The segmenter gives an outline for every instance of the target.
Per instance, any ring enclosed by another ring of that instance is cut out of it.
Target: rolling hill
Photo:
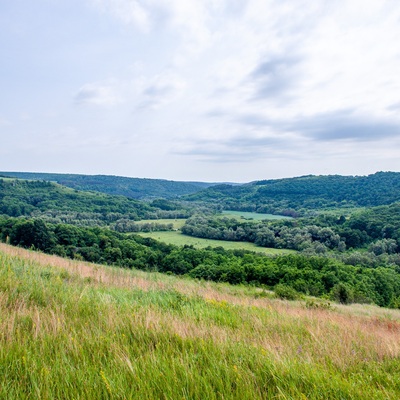
[[[39,217],[56,222],[79,223],[85,225],[100,225],[123,218],[133,220],[137,220],[145,218],[157,218],[158,214],[165,216],[168,212],[152,206],[147,203],[122,196],[110,195],[103,193],[81,191],[50,182],[42,181],[33,181],[17,179],[0,179],[0,214],[16,217],[22,216]]]
[[[106,175],[91,175],[69,174],[43,173],[21,172],[0,172],[0,176],[7,177],[13,177],[21,179],[40,180],[54,182],[79,190],[88,191],[95,191],[115,195],[121,195],[135,199],[145,199],[164,198],[171,199],[180,196],[193,193],[213,185],[212,183],[196,182],[185,182],[157,179],[134,178]]]
[[[311,175],[293,178],[258,181],[239,186],[225,185],[220,185],[207,188],[196,193],[185,196],[186,200],[211,202],[218,203],[225,209],[236,209],[246,211],[253,211],[290,214],[293,210],[308,209],[319,209],[333,207],[357,207],[387,205],[400,200],[400,173],[394,172],[379,172],[366,176],[342,176],[338,175],[320,176]]]

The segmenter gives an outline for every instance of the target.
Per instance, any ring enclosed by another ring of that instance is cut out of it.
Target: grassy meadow
[[[177,229],[178,230],[182,228],[186,221],[185,217],[182,219],[150,219],[137,221],[136,224],[140,225],[149,224],[157,224],[166,225],[171,224],[173,225],[173,229]]]
[[[241,249],[266,254],[284,254],[293,253],[293,250],[281,249],[267,248],[258,246],[253,243],[247,242],[228,241],[199,238],[183,234],[179,231],[168,231],[160,232],[154,231],[156,232],[139,232],[138,234],[144,237],[149,237],[162,242],[179,246],[188,245],[192,245],[196,248],[217,247],[222,247],[227,250],[236,250]]]
[[[240,211],[224,210],[226,211],[222,211],[222,216],[225,217],[235,218],[242,222],[249,220],[259,221],[266,220],[273,220],[292,219],[291,217],[279,215],[270,214],[266,214],[253,212],[246,212]]]
[[[398,399],[400,395],[400,311],[367,306],[329,306],[319,303],[288,302],[276,299],[254,288],[194,281],[165,275],[120,269],[79,262],[20,249],[0,244],[0,399],[290,399]]]
[[[222,247],[227,250],[235,250],[239,249],[252,251],[265,254],[280,254],[293,252],[292,250],[268,248],[258,246],[253,243],[247,242],[227,241],[193,237],[191,236],[182,234],[181,229],[184,225],[187,219],[160,219],[156,220],[141,220],[136,223],[140,225],[157,223],[167,225],[172,223],[174,231],[163,231],[139,232],[140,236],[148,237],[170,244],[180,246],[187,245],[191,245],[196,248],[217,247]],[[236,211],[223,211],[221,217],[229,217],[238,219],[240,221],[250,220],[259,221],[267,219],[288,219],[289,217],[266,214],[255,213]]]

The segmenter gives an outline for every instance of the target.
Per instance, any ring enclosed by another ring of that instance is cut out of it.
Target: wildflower
[[[102,379],[102,380],[104,383],[109,394],[111,395],[112,392],[110,384],[107,379],[103,370],[100,371],[100,375]]]

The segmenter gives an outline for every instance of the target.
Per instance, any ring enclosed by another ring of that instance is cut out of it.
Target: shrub
[[[342,304],[348,304],[353,302],[354,298],[353,290],[347,285],[343,283],[338,283],[332,288],[330,296],[333,300],[338,302]]]
[[[289,286],[283,284],[279,284],[274,287],[275,295],[277,297],[281,299],[292,300],[296,300],[302,297],[301,296],[296,290]]]

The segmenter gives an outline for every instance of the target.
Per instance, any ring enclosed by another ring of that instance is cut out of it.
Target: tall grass
[[[399,311],[365,307],[308,308],[302,303],[292,303],[263,297],[255,290],[179,279],[172,277],[81,263],[0,245],[0,398],[7,399],[315,399],[398,399],[400,395],[400,315]]]

